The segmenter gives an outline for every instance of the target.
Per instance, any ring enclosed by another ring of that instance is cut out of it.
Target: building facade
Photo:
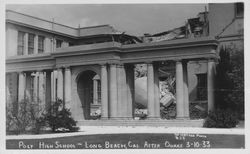
[[[127,35],[122,35],[109,25],[81,28],[74,28],[12,11],[6,11],[6,100],[7,104],[12,104],[18,113],[18,102],[25,101],[32,103],[38,103],[43,109],[47,110],[53,101],[57,99],[63,100],[65,107],[70,109],[75,120],[79,122],[93,119],[92,110],[101,109],[100,113],[102,120],[129,120],[133,121],[134,117],[135,103],[135,92],[134,66],[137,64],[146,64],[147,70],[147,119],[151,120],[160,119],[159,67],[162,62],[167,61],[171,61],[174,65],[176,76],[176,120],[186,120],[190,119],[189,106],[192,99],[205,100],[207,104],[207,110],[213,110],[214,106],[214,83],[215,67],[218,56],[216,51],[218,43],[215,39],[210,37],[188,38],[157,42],[143,43],[135,37]],[[206,87],[204,99],[204,94],[196,94]],[[195,94],[192,94],[192,89],[196,89]]]

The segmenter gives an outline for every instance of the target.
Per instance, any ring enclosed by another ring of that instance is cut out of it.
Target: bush
[[[62,101],[63,100],[57,99],[57,101],[53,103],[48,112],[45,118],[46,120],[53,132],[71,132],[78,131],[79,129],[79,127],[76,127],[76,121],[71,117],[71,113],[70,110],[65,108]]]
[[[226,110],[218,109],[213,112],[209,112],[208,117],[206,119],[203,127],[212,128],[231,128],[236,127],[236,126],[239,122],[238,117],[237,119],[238,115],[236,113],[229,109]]]
[[[44,126],[45,123],[44,118],[44,109],[38,106],[39,103],[33,103],[28,100],[29,99],[25,99],[20,102],[13,103],[7,104],[6,109],[6,130],[7,134],[13,134],[11,133],[18,134],[31,132],[37,134],[39,133],[42,126]],[[18,104],[18,106],[14,106],[17,104]]]

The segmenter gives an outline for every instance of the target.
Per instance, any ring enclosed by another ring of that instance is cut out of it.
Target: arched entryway
[[[83,111],[83,115],[85,120],[96,119],[100,118],[101,112],[101,108],[100,96],[100,79],[96,72],[90,70],[86,70],[79,74],[78,78],[77,79],[77,93],[80,99]]]

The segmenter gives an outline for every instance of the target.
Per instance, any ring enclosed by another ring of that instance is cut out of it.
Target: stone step
[[[198,119],[200,120],[86,120],[78,121],[77,125],[80,126],[153,126],[157,127],[161,126],[166,127],[202,127],[203,125],[204,120],[202,119]]]

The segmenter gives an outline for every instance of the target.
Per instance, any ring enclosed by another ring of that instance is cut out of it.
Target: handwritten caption
[[[167,135],[164,139],[158,140],[129,140],[121,142],[113,141],[112,140],[108,141],[100,141],[92,142],[86,141],[78,142],[80,141],[70,143],[70,140],[66,143],[58,140],[52,141],[54,142],[44,141],[42,140],[31,144],[21,140],[18,143],[18,148],[21,149],[160,149],[169,148],[173,149],[190,148],[212,148],[212,146],[206,135],[196,134],[190,134],[182,133],[180,134],[173,134],[173,137],[172,137],[168,139]]]

